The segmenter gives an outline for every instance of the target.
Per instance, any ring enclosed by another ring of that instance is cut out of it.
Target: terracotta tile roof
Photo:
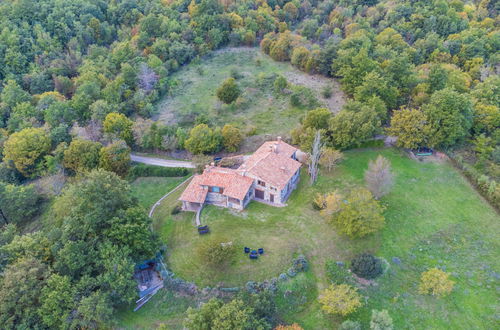
[[[236,198],[242,200],[248,192],[253,183],[253,179],[241,175],[235,170],[225,168],[217,167],[208,167],[204,172],[202,176],[201,185],[222,187],[224,189],[222,194],[232,198]]]
[[[301,166],[301,163],[291,158],[297,148],[279,140],[277,141],[269,141],[265,143],[236,170],[212,166],[206,168],[203,174],[195,176],[181,196],[178,200],[190,202],[204,203],[208,192],[207,186],[223,187],[222,195],[242,200],[248,192],[254,181],[251,177],[256,177],[270,185],[283,190],[293,176]]]
[[[261,179],[261,180],[282,190],[301,166],[301,163],[291,158],[297,148],[296,148],[280,140],[276,141],[269,141],[265,143],[239,167],[238,171],[242,174],[246,172]]]
[[[202,203],[205,201],[208,190],[203,186],[214,186],[223,188],[222,194],[230,197],[242,200],[247,194],[253,183],[253,179],[243,176],[234,170],[217,167],[208,167],[203,173],[203,174],[195,176],[184,192],[182,194],[179,199],[183,201]]]
[[[188,186],[180,196],[179,200],[184,201],[198,203],[204,203],[208,192],[208,190],[203,188],[203,186],[199,184],[202,180],[202,175],[195,175],[191,181]]]
[[[278,154],[284,156],[288,158],[291,158],[292,156],[298,149],[280,140],[276,140],[278,141],[268,141],[261,145],[254,153],[255,154],[263,153],[267,154],[271,151],[273,151]]]

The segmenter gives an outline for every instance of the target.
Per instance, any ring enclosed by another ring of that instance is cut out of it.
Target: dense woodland
[[[337,115],[323,109],[311,109],[291,134],[292,142],[310,152],[317,130],[328,147],[344,150],[358,147],[383,134],[399,137],[396,145],[404,148],[433,147],[450,154],[492,204],[500,205],[500,3],[492,0],[379,1],[375,0],[336,1],[124,0],[6,0],[0,4],[0,223],[0,323],[5,328],[99,328],[111,325],[115,309],[136,299],[136,287],[131,275],[136,262],[152,257],[160,246],[149,226],[149,219],[131,195],[126,178],[131,150],[151,151],[185,149],[195,154],[237,150],[244,136],[243,129],[229,125],[219,128],[201,115],[188,124],[170,126],[151,120],[157,103],[177,83],[169,77],[182,66],[201,60],[214,50],[228,46],[258,46],[275,61],[287,61],[304,72],[336,78],[350,99]],[[222,103],[235,103],[240,90],[231,77],[216,92]],[[248,318],[263,328],[270,327],[264,316]],[[281,92],[288,83],[277,78],[273,85]],[[39,224],[34,228],[29,225],[36,218]],[[196,316],[191,315],[191,324],[197,324]],[[49,214],[40,219],[43,209]],[[213,302],[214,308],[224,308]]]

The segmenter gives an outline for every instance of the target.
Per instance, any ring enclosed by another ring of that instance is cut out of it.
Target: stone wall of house
[[[206,199],[206,203],[212,204],[223,205],[227,205],[227,196],[223,195],[224,194],[209,192],[207,195]]]

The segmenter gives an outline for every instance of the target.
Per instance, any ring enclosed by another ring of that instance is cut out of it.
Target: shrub
[[[230,76],[236,80],[240,79],[241,77],[242,79],[242,75],[239,71],[237,67],[231,67],[230,70]]]
[[[445,296],[449,294],[452,290],[455,282],[449,279],[449,274],[437,268],[433,268],[421,274],[421,279],[419,287],[419,293],[424,294],[428,294],[439,297]]]
[[[288,269],[287,273],[289,277],[295,277],[297,275],[297,271],[292,267]]]
[[[340,325],[339,330],[361,330],[361,324],[357,321],[346,320]]]
[[[280,279],[278,280],[284,281],[288,280],[288,278],[287,274],[283,273],[281,273],[278,278]]]
[[[235,248],[232,242],[229,242],[224,239],[216,238],[206,241],[197,248],[197,253],[201,261],[210,267],[223,267],[228,264],[231,260],[235,253]]]
[[[308,88],[301,86],[294,86],[293,91],[290,97],[291,106],[298,107],[314,108],[318,106],[318,102],[312,91]]]
[[[385,223],[385,219],[382,213],[385,208],[379,202],[375,200],[370,192],[364,188],[355,188],[350,194],[344,202],[337,203],[339,199],[335,198],[337,207],[332,210],[335,212],[324,212],[325,216],[337,227],[340,232],[352,238],[363,237],[369,234],[377,231],[383,227]]]
[[[288,85],[286,78],[280,75],[278,75],[274,81],[274,89],[276,93],[281,93]]]
[[[322,194],[318,193],[317,193],[314,198],[312,202],[312,205],[313,209],[318,210],[316,211],[322,210],[326,208],[326,196]]]
[[[346,284],[335,285],[333,283],[330,287],[324,290],[319,298],[319,302],[321,305],[321,309],[328,314],[334,314],[344,316],[348,315],[353,312],[362,305],[361,302],[361,295],[357,291],[357,289]]]
[[[329,99],[332,95],[332,88],[329,86],[324,86],[321,91],[321,95],[326,99]]]
[[[308,269],[308,262],[305,257],[304,255],[300,255],[295,259],[293,261],[293,268],[298,272],[303,271],[307,271]]]
[[[380,259],[373,256],[369,254],[360,254],[353,259],[351,263],[351,270],[357,275],[363,278],[368,279],[372,279],[377,277],[382,274],[383,270],[382,263]]]
[[[174,215],[179,214],[182,210],[182,209],[180,204],[176,204],[172,210],[171,211],[171,215]]]
[[[174,167],[170,168],[144,164],[138,164],[131,167],[129,174],[129,179],[133,180],[139,177],[182,177],[188,175],[190,172],[190,170],[186,168],[178,168]]]
[[[372,314],[370,324],[370,329],[373,330],[392,330],[393,328],[393,322],[387,310],[382,310],[380,311],[376,310],[372,310]]]
[[[327,261],[326,266],[325,264],[327,276],[331,283],[334,284],[338,284],[351,283],[352,281],[352,277],[347,268],[338,264],[339,263],[329,260],[331,261]]]
[[[234,78],[227,78],[223,83],[217,90],[216,93],[217,97],[223,102],[227,104],[229,104],[236,100],[241,93],[241,92]]]

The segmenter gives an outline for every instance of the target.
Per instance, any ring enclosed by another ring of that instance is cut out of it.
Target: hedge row
[[[472,166],[464,161],[460,155],[456,155],[450,154],[449,156],[453,163],[477,189],[481,194],[484,197],[490,202],[492,206],[499,210],[500,210],[500,184],[486,175],[482,174],[476,169]]]
[[[129,172],[129,179],[133,180],[139,177],[180,177],[185,176],[191,173],[190,169],[185,168],[173,167],[163,167],[151,165],[143,164],[138,164],[133,166],[132,166]]]

